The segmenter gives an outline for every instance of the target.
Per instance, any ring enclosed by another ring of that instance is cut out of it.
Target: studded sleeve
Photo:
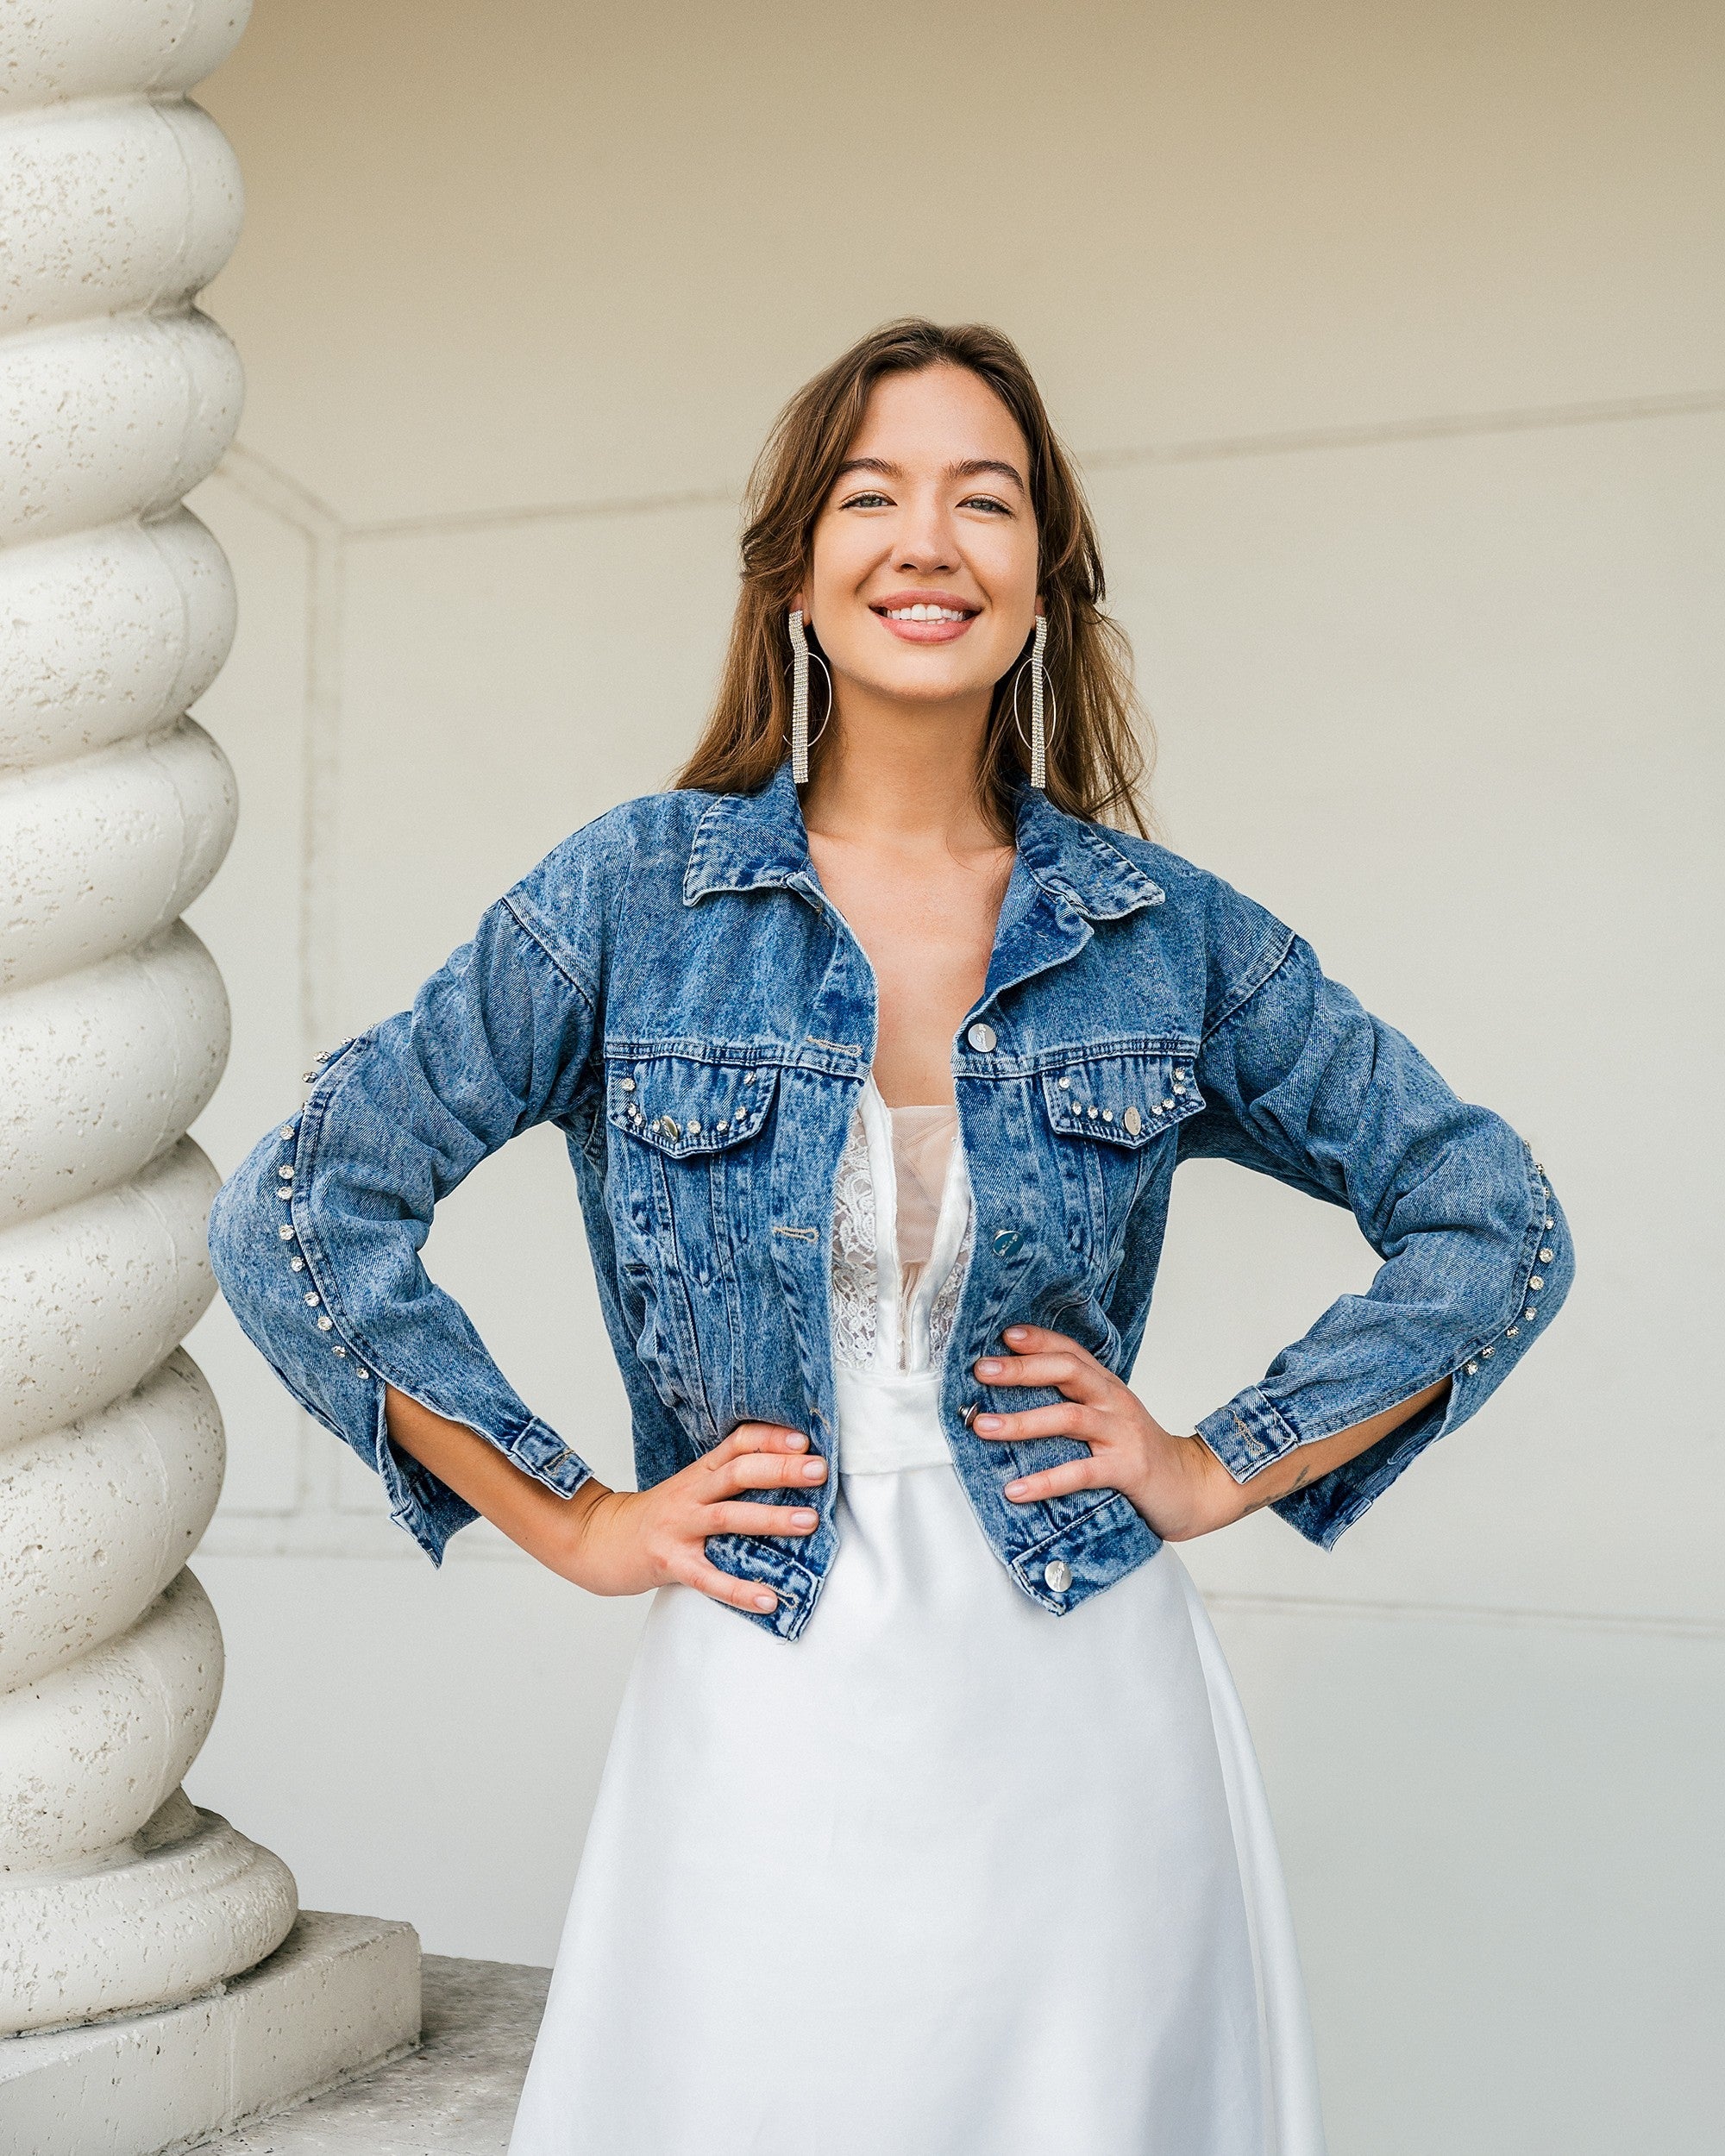
[[[388,1438],[384,1382],[475,1430],[534,1477],[566,1496],[588,1477],[586,1464],[518,1396],[460,1304],[430,1279],[419,1257],[436,1206],[484,1158],[529,1126],[573,1116],[590,1081],[596,992],[537,926],[526,883],[488,906],[473,935],[417,990],[412,1004],[342,1044],[318,1063],[306,1099],[262,1137],[216,1195],[208,1239],[217,1282],[245,1332],[299,1401],[380,1476],[392,1514],[436,1564],[450,1535],[478,1516],[463,1498]]]
[[[1196,1061],[1207,1112],[1190,1119],[1182,1152],[1230,1158],[1349,1209],[1381,1263],[1364,1294],[1341,1296],[1250,1386],[1200,1422],[1199,1433],[1239,1482],[1295,1448],[1363,1421],[1447,1376],[1449,1392],[1365,1451],[1271,1507],[1310,1540],[1329,1548],[1427,1445],[1471,1417],[1550,1325],[1574,1273],[1569,1227],[1542,1164],[1501,1115],[1461,1100],[1409,1040],[1325,974],[1309,943],[1276,924],[1248,993],[1221,999]]]

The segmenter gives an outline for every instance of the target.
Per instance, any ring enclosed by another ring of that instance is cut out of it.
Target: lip
[[[950,608],[969,605],[950,592],[935,589],[906,589],[891,592],[869,604],[870,609],[888,631],[903,641],[921,644],[938,644],[955,641],[965,634],[979,617],[980,610],[971,611],[963,620],[911,622],[888,618],[887,609],[903,609],[918,604]]]

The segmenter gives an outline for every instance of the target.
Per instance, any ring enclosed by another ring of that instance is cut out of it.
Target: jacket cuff
[[[1257,1387],[1248,1387],[1198,1423],[1196,1432],[1237,1483],[1243,1483],[1258,1471],[1295,1448],[1301,1441],[1299,1434]]]

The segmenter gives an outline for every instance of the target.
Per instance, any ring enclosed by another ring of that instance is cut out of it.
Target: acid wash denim
[[[831,1458],[836,1408],[828,1296],[835,1172],[877,1037],[873,969],[818,881],[788,763],[755,796],[669,791],[620,805],[566,837],[484,912],[474,933],[399,1010],[324,1054],[302,1103],[261,1138],[216,1195],[209,1239],[218,1282],[245,1331],[300,1402],[380,1473],[392,1514],[435,1562],[474,1508],[387,1437],[384,1382],[475,1431],[549,1489],[573,1494],[591,1470],[512,1389],[461,1307],[429,1278],[419,1256],[436,1203],[506,1140],[546,1120],[565,1134],[609,1332],[631,1401],[637,1482],[644,1489],[694,1460],[746,1419],[799,1427]],[[1026,1596],[1051,1614],[1070,1610],[1156,1553],[1160,1539],[1123,1495],[1094,1488],[1025,1506],[1003,1497],[1005,1482],[1086,1451],[1076,1439],[988,1444],[969,1429],[975,1411],[1053,1403],[1056,1392],[982,1387],[971,1368],[1019,1320],[1068,1333],[1125,1378],[1143,1337],[1178,1161],[1227,1158],[1352,1212],[1381,1263],[1365,1294],[1343,1295],[1198,1432],[1237,1482],[1447,1376],[1447,1397],[1271,1508],[1327,1549],[1428,1444],[1471,1416],[1549,1324],[1572,1277],[1569,1232],[1541,1167],[1501,1117],[1459,1100],[1408,1039],[1324,974],[1309,944],[1225,881],[1157,845],[1074,818],[1025,787],[1016,803],[1016,853],[982,993],[958,1030],[950,1056],[976,1225],[941,1379],[941,1422],[981,1532]],[[761,1494],[819,1511],[807,1538],[712,1537],[706,1547],[719,1567],[776,1590],[777,1609],[752,1620],[790,1639],[807,1623],[837,1546],[833,1476],[819,1489]]]

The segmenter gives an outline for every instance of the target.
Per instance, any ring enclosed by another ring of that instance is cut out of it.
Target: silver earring
[[[788,630],[793,653],[793,679],[791,739],[794,783],[800,786],[808,783],[810,739],[818,740],[825,730],[831,712],[832,693],[831,672],[819,653],[812,654],[806,641],[801,610],[791,610],[788,617]],[[827,699],[820,725],[812,738],[809,732],[809,664],[812,656],[826,677]]]
[[[1030,785],[1045,792],[1047,780],[1046,753],[1049,734],[1044,718],[1044,698],[1055,703],[1054,721],[1057,728],[1057,700],[1047,679],[1044,659],[1047,634],[1046,615],[1039,615],[1036,620],[1032,654],[1014,674],[1013,701],[1014,723],[1021,743],[1026,739],[1019,707],[1019,684],[1026,666],[1031,671],[1031,729],[1027,746],[1030,760]]]

